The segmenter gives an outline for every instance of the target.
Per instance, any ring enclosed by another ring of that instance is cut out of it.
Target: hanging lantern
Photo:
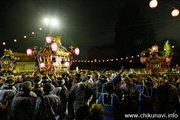
[[[156,45],[152,46],[152,52],[158,52],[158,47],[159,46]]]
[[[165,63],[170,63],[172,59],[173,58],[169,56],[167,57],[166,57],[165,61],[167,62]]]
[[[56,52],[57,50],[57,44],[56,43],[52,43],[51,46],[53,52]]]
[[[79,48],[75,48],[74,52],[75,50],[75,55],[79,55],[80,52]]]
[[[174,9],[171,13],[172,16],[175,17],[179,15],[179,10],[178,9]]]
[[[47,43],[51,43],[52,41],[50,36],[46,36],[46,41]]]
[[[45,68],[45,63],[41,63],[40,66],[41,68]]]
[[[143,63],[145,63],[147,58],[143,56],[144,57],[140,57],[140,61]]]
[[[149,4],[150,7],[153,8],[157,7],[158,3],[157,0],[151,0]]]
[[[65,62],[65,66],[68,67],[69,67],[69,62]]]
[[[27,50],[27,54],[28,56],[32,56],[32,49],[28,48]]]
[[[53,64],[56,68],[58,66],[58,62],[53,62]]]

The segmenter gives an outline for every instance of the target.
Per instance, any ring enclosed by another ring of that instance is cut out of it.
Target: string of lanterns
[[[171,14],[173,17],[177,17],[179,14],[179,10],[176,8],[169,5],[168,6],[174,9],[172,10]],[[149,4],[150,7],[152,8],[156,8],[158,4],[158,0],[151,0]],[[173,1],[175,2],[179,4],[179,3],[174,0]]]

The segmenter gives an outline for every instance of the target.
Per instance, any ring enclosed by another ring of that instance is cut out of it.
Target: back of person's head
[[[56,79],[57,83],[56,82],[57,86],[61,86],[65,84],[65,80],[61,77],[59,77]]]
[[[46,76],[44,76],[42,77],[42,81],[45,85],[45,83],[49,83],[50,82],[50,78]]]
[[[104,109],[101,104],[92,104],[89,110],[89,120],[103,120],[104,110]]]
[[[109,83],[105,84],[104,88],[106,92],[111,93],[113,93],[114,88],[114,84],[111,82],[107,82]]]
[[[35,86],[36,87],[40,86],[42,82],[42,80],[40,76],[35,76],[35,79],[34,77],[33,82]]]
[[[75,78],[79,83],[81,80],[81,75],[78,73],[75,74]]]
[[[25,94],[29,94],[32,89],[32,83],[30,81],[26,81],[24,82],[23,82],[21,86],[22,90]]]
[[[15,84],[15,79],[12,77],[7,77],[7,79],[5,81],[6,85],[11,86]]]
[[[52,89],[51,84],[49,83],[45,83],[43,86],[43,91],[46,93],[44,94],[48,94],[51,93]]]
[[[89,112],[89,106],[85,104],[83,105],[78,106],[75,112],[76,120],[88,120]]]

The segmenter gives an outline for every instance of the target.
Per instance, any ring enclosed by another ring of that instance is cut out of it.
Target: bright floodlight
[[[56,19],[52,19],[51,22],[52,25],[54,26],[58,24],[57,20]]]
[[[44,21],[45,24],[49,24],[49,19],[47,18],[45,18]]]

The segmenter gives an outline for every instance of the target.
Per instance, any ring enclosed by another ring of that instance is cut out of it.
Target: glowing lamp
[[[171,13],[172,16],[175,17],[179,15],[179,10],[178,9],[174,9]]]
[[[56,43],[52,43],[51,46],[53,52],[56,52],[57,50],[57,44]]]
[[[27,50],[27,54],[28,56],[32,56],[32,49],[28,48]]]
[[[46,41],[47,43],[51,43],[52,41],[50,36],[46,36]]]
[[[53,64],[56,68],[58,66],[58,62],[53,62]]]
[[[69,67],[69,62],[65,62],[65,66],[68,67]]]
[[[152,47],[152,51],[154,52],[158,52],[158,47],[159,46],[155,45],[153,46]]]
[[[74,52],[75,50],[75,55],[79,55],[80,52],[79,48],[75,48]]]
[[[140,57],[140,61],[143,63],[147,62],[146,61],[146,57],[142,56],[144,57]]]
[[[45,68],[45,63],[41,63],[40,66],[41,68]]]
[[[157,0],[151,0],[149,4],[150,7],[153,8],[157,7],[158,3]]]
[[[167,62],[165,63],[170,63],[172,59],[173,58],[169,56],[167,57],[166,57],[165,61]]]
[[[4,42],[1,44],[6,45],[6,43]]]

